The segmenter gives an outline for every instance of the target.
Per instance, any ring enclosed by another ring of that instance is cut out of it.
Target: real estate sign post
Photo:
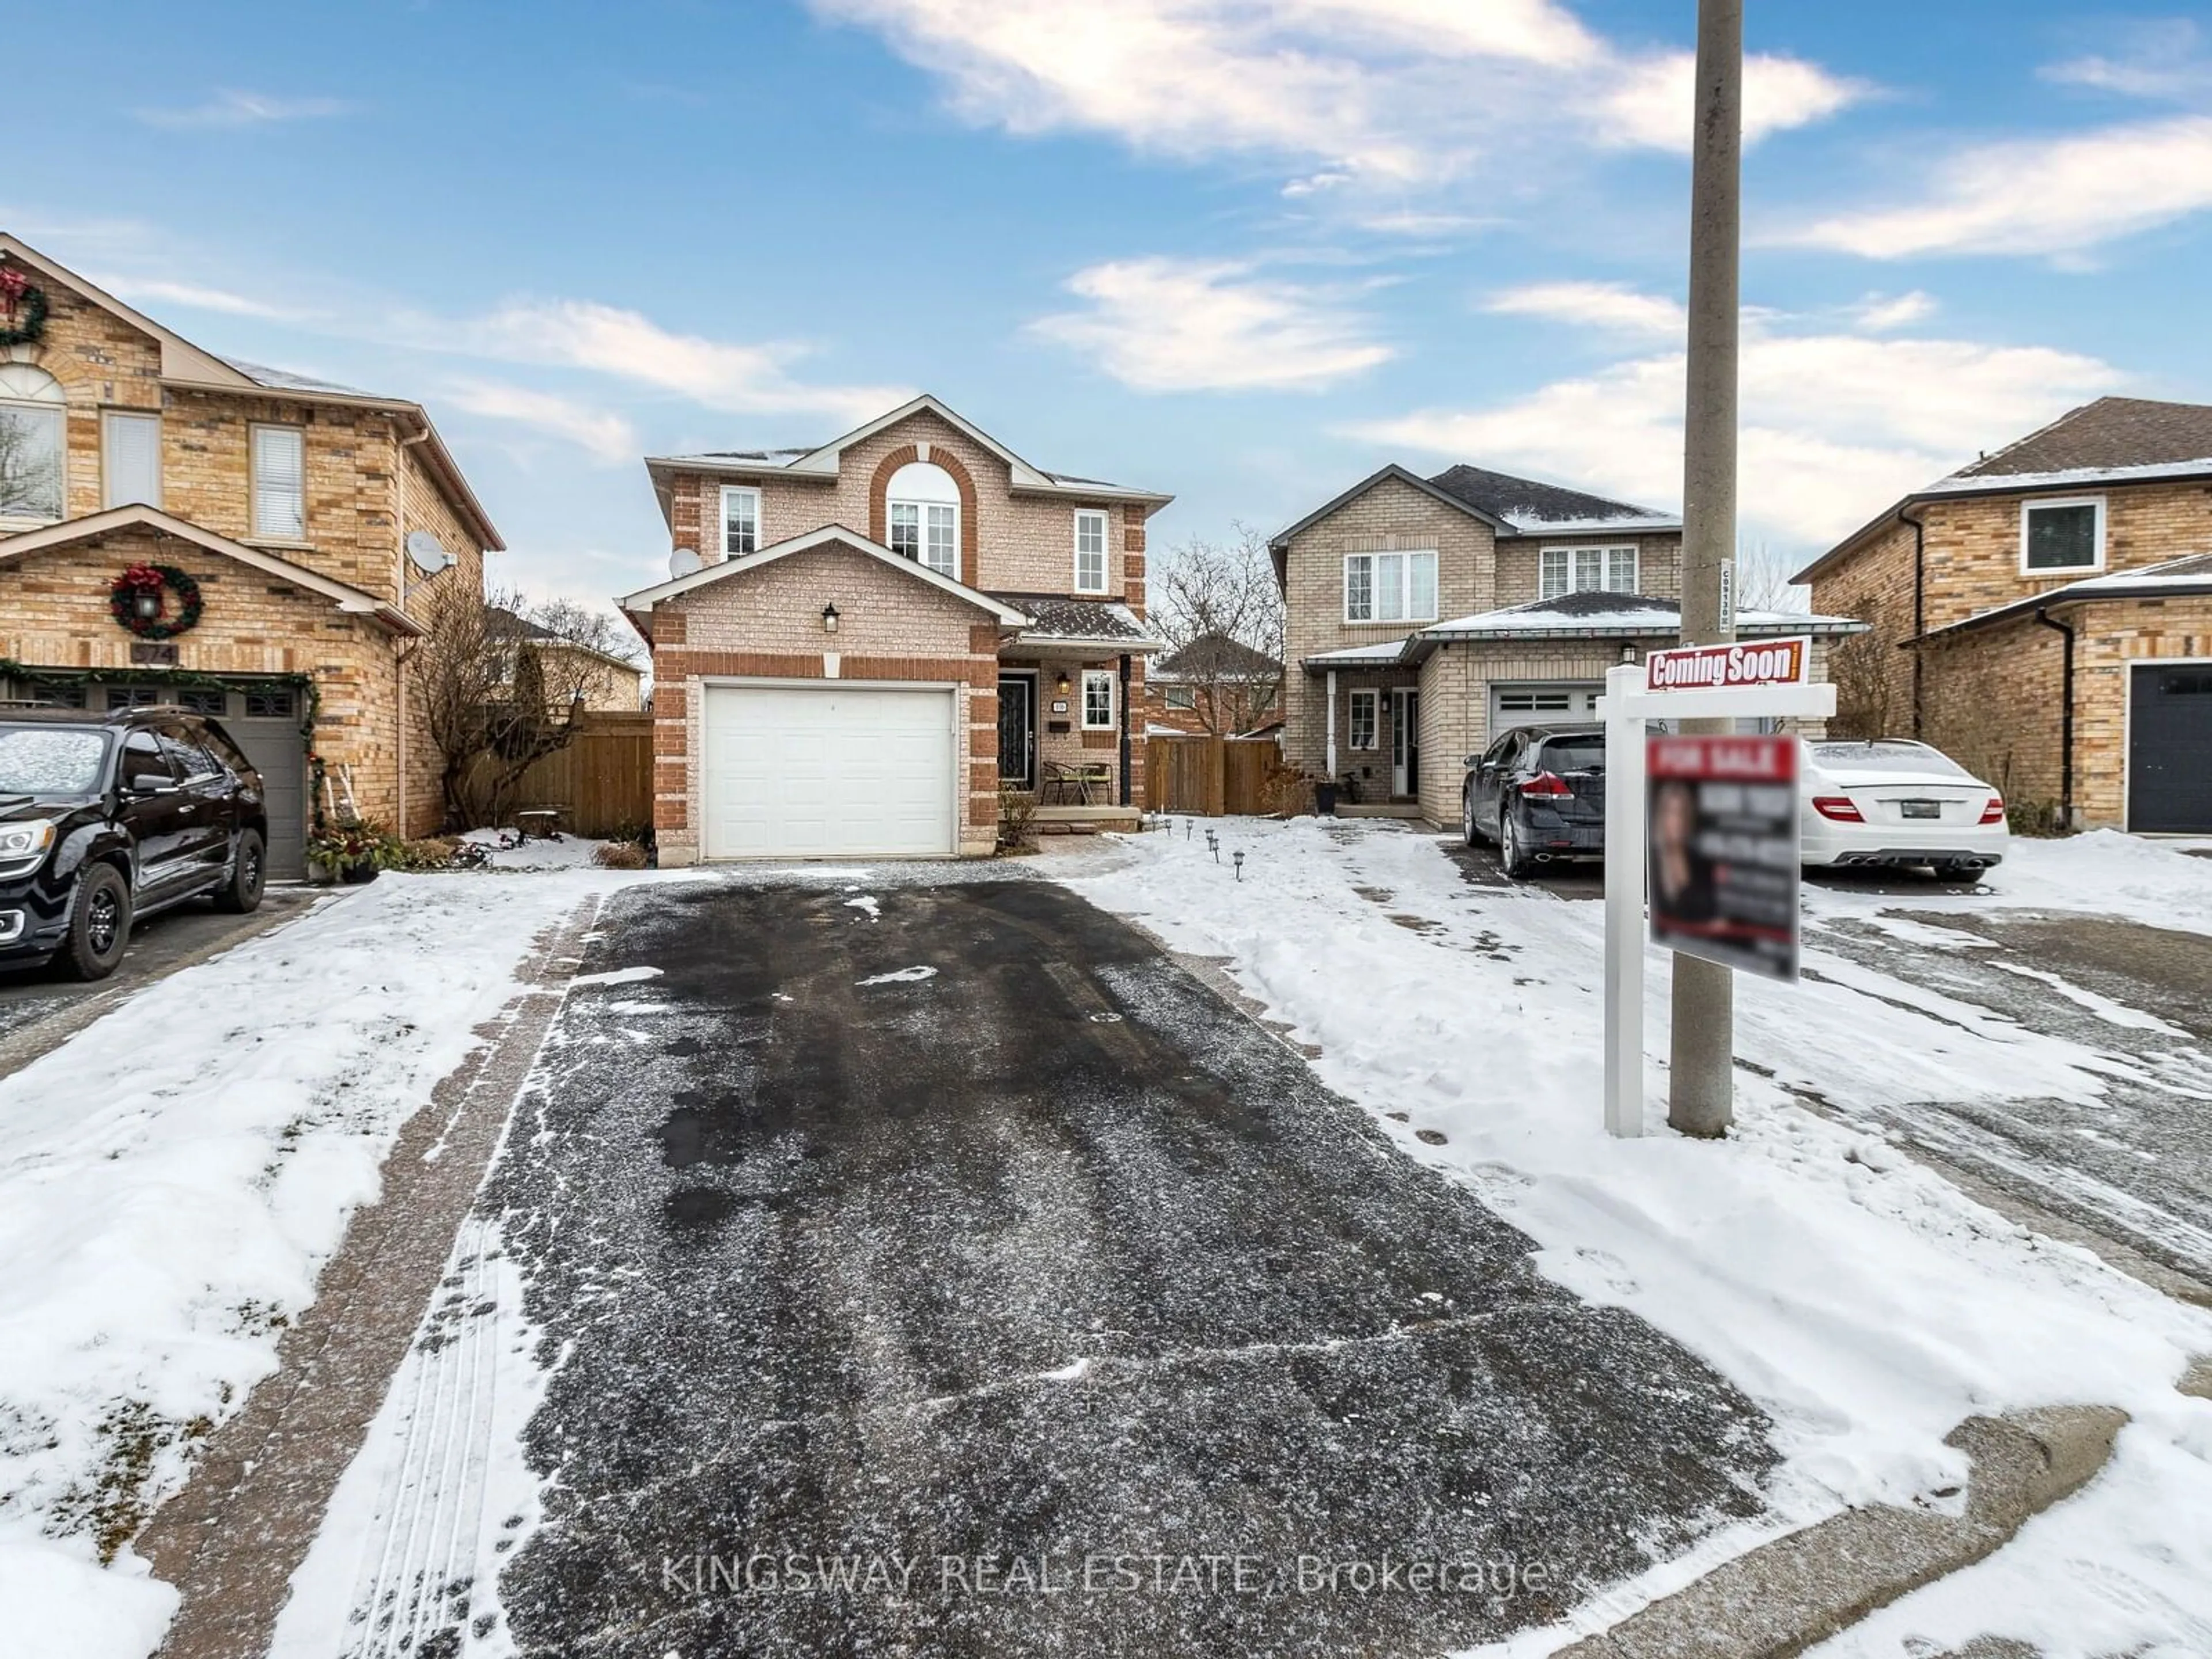
[[[1642,1134],[1644,1116],[1644,988],[1646,891],[1679,884],[1683,902],[1661,896],[1652,904],[1651,937],[1699,965],[1747,966],[1795,977],[1799,848],[1796,737],[1700,733],[1647,737],[1649,721],[1832,717],[1837,702],[1834,685],[1810,684],[1811,640],[1802,636],[1654,651],[1642,665],[1624,665],[1609,672],[1601,708],[1607,739],[1605,1085],[1607,1127],[1618,1137]],[[1672,865],[1662,878],[1651,874],[1655,845],[1676,830],[1654,830],[1662,797],[1674,796],[1674,784],[1688,788],[1691,799],[1662,810],[1681,817],[1686,854],[1705,866]],[[1709,895],[1689,903],[1690,891],[1701,879]],[[1693,934],[1699,948],[1693,957],[1683,942]],[[1724,958],[1722,949],[1739,951],[1750,960]],[[1786,945],[1777,945],[1776,928],[1786,927]],[[1647,792],[1647,766],[1656,784]]]

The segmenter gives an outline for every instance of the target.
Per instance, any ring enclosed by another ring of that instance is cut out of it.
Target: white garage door
[[[955,693],[948,689],[846,687],[830,683],[809,687],[711,686],[705,691],[703,776],[704,856],[712,859],[947,854],[955,851]]]
[[[1596,701],[1603,690],[1602,682],[1576,683],[1493,683],[1490,690],[1489,738],[1493,740],[1506,732],[1522,726],[1582,723],[1596,720]]]

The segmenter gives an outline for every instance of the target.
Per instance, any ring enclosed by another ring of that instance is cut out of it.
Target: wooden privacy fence
[[[523,775],[501,816],[510,820],[516,811],[545,808],[561,809],[562,830],[595,838],[635,832],[653,823],[653,716],[648,713],[594,712],[580,716],[579,734],[567,747],[533,763]]]
[[[1265,814],[1277,810],[1276,781],[1287,772],[1272,739],[1235,740],[1212,737],[1153,737],[1146,740],[1146,775],[1148,804],[1152,810],[1210,816]]]

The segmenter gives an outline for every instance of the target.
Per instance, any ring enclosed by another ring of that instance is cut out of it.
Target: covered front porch
[[[1034,798],[1034,822],[1043,830],[1131,827],[1140,820],[1142,757],[1133,726],[1141,707],[1146,654],[1160,647],[1130,611],[1121,605],[1026,595],[1006,598],[1032,617],[1032,623],[1000,645],[998,671],[999,782]]]
[[[1340,814],[1417,817],[1421,783],[1421,713],[1419,669],[1370,657],[1334,661],[1328,656],[1308,659],[1302,666],[1322,686],[1323,775],[1338,786]]]

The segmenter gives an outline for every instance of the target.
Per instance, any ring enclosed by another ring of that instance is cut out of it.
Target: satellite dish
[[[409,533],[404,541],[405,550],[410,560],[426,574],[434,575],[454,565],[457,560],[446,551],[434,533],[425,530],[417,530]]]
[[[703,568],[703,561],[696,550],[688,548],[678,548],[671,556],[669,565],[672,578],[679,578],[693,573]]]

